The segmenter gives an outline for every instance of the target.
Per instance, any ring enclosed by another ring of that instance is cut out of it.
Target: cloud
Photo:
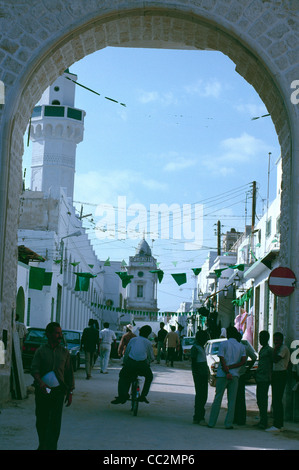
[[[168,163],[164,166],[163,170],[169,172],[173,172],[183,170],[189,168],[193,166],[197,163],[195,159],[190,159],[182,157],[177,157],[175,160]]]
[[[250,118],[257,117],[268,113],[267,109],[266,108],[263,104],[245,103],[241,103],[239,104],[234,106],[234,107],[238,112],[249,115]]]
[[[138,101],[142,104],[146,104],[155,102],[156,103],[165,106],[173,105],[178,103],[177,99],[172,92],[165,92],[163,93],[155,91],[149,91],[139,90],[138,95]]]
[[[163,183],[156,180],[151,179],[147,180],[144,179],[142,182],[143,186],[147,188],[148,189],[156,191],[164,191],[168,190],[168,186],[167,183]]]
[[[245,132],[240,137],[224,139],[219,145],[226,151],[219,159],[220,161],[225,162],[248,162],[250,161],[261,152],[264,152],[268,150],[268,146],[261,140],[254,137],[250,135]]]
[[[201,163],[210,174],[225,177],[230,176],[240,169],[240,165],[243,164],[253,163],[256,159],[260,158],[260,155],[270,150],[269,147],[263,141],[252,136],[244,132],[240,137],[233,137],[225,139],[220,142],[220,151],[218,156],[209,155],[204,158]]]
[[[139,94],[138,100],[143,104],[148,104],[146,103],[157,101],[159,98],[159,93],[157,92],[150,92],[140,91]]]
[[[115,204],[119,195],[126,195],[130,200],[133,196],[131,185],[139,179],[137,174],[128,170],[115,170],[104,173],[96,171],[90,171],[86,173],[76,173],[75,192],[74,200],[87,201],[92,204],[109,203]]]
[[[196,95],[207,98],[211,97],[214,98],[219,98],[222,92],[223,88],[223,87],[220,81],[216,79],[212,79],[209,81],[205,81],[201,79],[196,82],[196,83],[189,85],[185,86],[185,91],[189,94]]]
[[[74,200],[78,201],[87,202],[94,204],[116,204],[119,196],[126,196],[127,204],[137,203],[140,195],[140,187],[153,191],[166,191],[169,189],[167,183],[152,179],[147,179],[141,173],[128,170],[112,170],[105,173],[94,171],[90,171],[87,173],[76,174],[75,193]]]

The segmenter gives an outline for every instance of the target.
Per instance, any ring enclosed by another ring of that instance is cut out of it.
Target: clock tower
[[[138,311],[156,312],[158,311],[157,304],[157,274],[149,272],[157,269],[157,264],[156,260],[153,256],[150,248],[147,242],[143,239],[138,245],[135,256],[129,257],[129,264],[127,267],[127,271],[128,275],[133,275],[131,282],[127,287],[126,304],[127,309]],[[139,319],[137,314],[134,314],[134,319]],[[145,320],[144,315],[140,319]]]

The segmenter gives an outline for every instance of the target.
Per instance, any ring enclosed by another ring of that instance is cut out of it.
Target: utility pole
[[[253,252],[254,246],[254,237],[256,210],[256,181],[253,181],[252,184],[252,214],[251,231],[251,235],[250,252],[250,256],[249,258],[251,261],[252,262],[254,258]]]
[[[219,220],[217,223],[217,255],[220,256],[221,254],[221,223]]]
[[[256,181],[253,181],[252,186],[252,215],[251,232],[255,231],[254,230],[255,223],[256,209]]]

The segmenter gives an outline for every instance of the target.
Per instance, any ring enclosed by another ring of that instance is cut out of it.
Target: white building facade
[[[105,277],[104,262],[99,260],[84,229],[81,216],[76,212],[73,201],[76,153],[76,147],[83,139],[85,111],[74,107],[77,76],[67,71],[55,81],[44,93],[39,103],[34,109],[31,120],[30,137],[32,141],[31,189],[23,192],[21,196],[18,237],[18,245],[34,251],[43,259],[30,260],[27,265],[19,261],[18,272],[18,293],[20,306],[23,292],[24,302],[23,322],[28,326],[45,327],[49,321],[58,321],[63,328],[83,330],[91,317],[97,319],[102,327],[103,307],[108,299],[112,297],[116,307],[119,301],[119,282],[112,284]],[[118,322],[118,313],[111,312],[110,324],[116,327]],[[44,282],[34,282],[34,276],[44,276]],[[103,290],[108,289],[107,296]]]

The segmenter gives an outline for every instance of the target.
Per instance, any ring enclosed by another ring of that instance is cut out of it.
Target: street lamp
[[[77,237],[82,235],[82,233],[80,230],[65,236],[61,238],[60,243],[61,259],[60,274],[62,274],[63,266],[63,260],[64,244],[63,240],[66,238],[73,237]]]
[[[237,287],[238,287],[240,283],[240,279],[241,280],[239,275],[237,273],[233,280],[234,285]]]

